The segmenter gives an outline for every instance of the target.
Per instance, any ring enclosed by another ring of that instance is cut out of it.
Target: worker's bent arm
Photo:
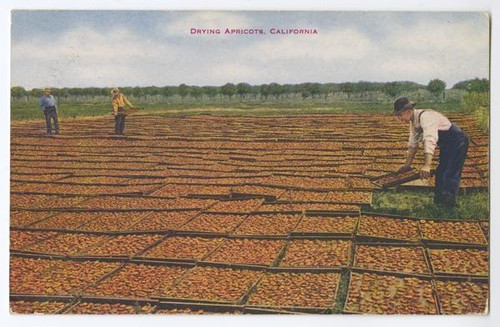
[[[130,107],[134,107],[124,95],[123,98],[124,102],[130,106]]]
[[[421,167],[420,172],[420,177],[424,179],[429,179],[431,175],[430,172],[431,163],[432,163],[433,154],[429,153],[425,153],[424,156],[424,165]]]
[[[405,165],[406,166],[410,167],[415,157],[418,150],[418,147],[413,146],[409,146],[408,148]]]

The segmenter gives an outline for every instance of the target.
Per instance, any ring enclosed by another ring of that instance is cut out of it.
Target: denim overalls
[[[438,140],[437,144],[440,150],[439,159],[439,163],[436,169],[435,174],[434,202],[438,204],[442,204],[446,206],[452,207],[456,205],[456,197],[458,193],[462,172],[469,144],[469,136],[456,125],[452,123],[448,131],[438,131]],[[426,111],[422,111],[419,116],[419,121],[421,115]]]
[[[439,131],[438,140],[438,145],[440,150],[439,163],[436,170],[435,179],[435,200],[448,206],[454,206],[456,203],[456,198],[460,183],[462,170],[468,149],[469,141],[468,135],[453,123],[448,131]]]

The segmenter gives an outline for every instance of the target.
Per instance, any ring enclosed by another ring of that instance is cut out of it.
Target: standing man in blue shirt
[[[55,99],[51,94],[51,88],[44,88],[44,95],[40,98],[39,102],[39,106],[44,113],[46,121],[46,125],[47,135],[52,135],[52,130],[51,119],[54,123],[55,134],[59,134],[59,126],[57,114],[57,104]]]

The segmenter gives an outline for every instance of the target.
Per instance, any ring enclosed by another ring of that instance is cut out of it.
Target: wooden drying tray
[[[142,108],[132,107],[120,112],[116,115],[125,116],[135,113],[144,108]]]
[[[394,172],[389,173],[378,177],[371,180],[374,184],[385,189],[394,186],[399,185],[419,179],[420,177],[419,171],[414,170],[410,170],[410,171],[402,173]],[[434,170],[431,170],[431,176],[434,175]]]

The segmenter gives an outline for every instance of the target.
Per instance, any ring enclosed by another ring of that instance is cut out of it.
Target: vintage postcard
[[[389,315],[488,315],[490,292],[490,13],[481,11],[319,11],[32,10],[18,9],[11,11],[9,301],[11,314],[60,314],[249,315],[253,314],[330,315],[355,314]]]

